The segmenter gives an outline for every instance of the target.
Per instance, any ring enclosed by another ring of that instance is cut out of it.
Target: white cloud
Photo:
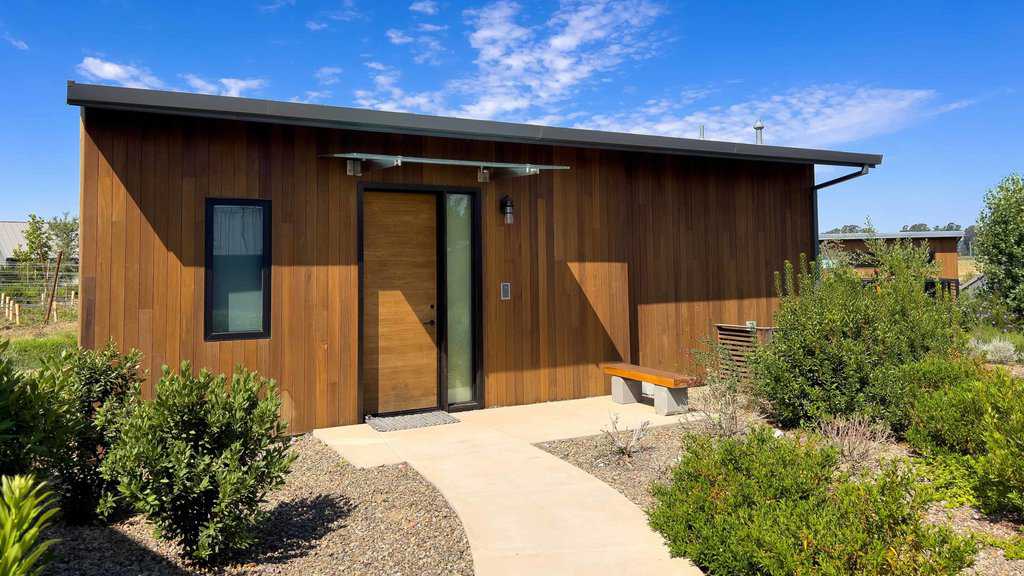
[[[218,81],[224,86],[221,91],[221,95],[236,97],[241,96],[243,92],[251,90],[257,90],[262,88],[266,85],[266,81],[262,79],[257,79],[251,78],[247,79],[223,78]]]
[[[188,73],[181,76],[191,88],[195,92],[206,94],[216,94],[220,91],[216,84],[207,81],[194,74]]]
[[[305,23],[306,28],[315,32],[325,29],[329,26],[325,23],[314,20],[307,20]]]
[[[12,36],[8,33],[4,33],[2,37],[6,41],[18,50],[25,51],[29,50],[29,45],[24,41],[20,39],[16,38]]]
[[[260,5],[258,8],[260,12],[269,13],[275,12],[284,7],[289,6],[295,6],[295,0],[271,0],[273,1]]]
[[[759,119],[765,123],[765,144],[815,147],[834,145],[896,130],[917,119],[935,112],[927,110],[927,104],[937,96],[933,90],[876,88],[845,85],[824,85],[789,90],[780,94],[749,100],[726,106],[717,106],[687,113],[678,109],[686,106],[651,101],[637,109],[617,114],[595,115],[576,123],[576,127],[604,130],[696,138],[700,125],[704,125],[706,139],[752,143],[754,139],[753,123]]]
[[[362,18],[363,14],[358,10],[355,4],[355,0],[343,0],[341,9],[331,11],[325,14],[328,18],[339,21],[350,21]]]
[[[262,79],[250,79],[222,78],[215,82],[208,81],[194,74],[182,74],[182,77],[193,91],[198,93],[239,97],[246,91],[255,90],[262,88],[266,85],[266,81]]]
[[[625,61],[649,56],[656,40],[649,28],[662,12],[662,7],[647,0],[565,0],[542,26],[528,26],[521,22],[521,6],[509,0],[499,0],[482,8],[463,12],[470,30],[470,46],[477,51],[475,74],[448,83],[442,91],[421,93],[432,112],[440,100],[458,100],[459,104],[447,106],[447,112],[456,116],[483,118],[505,117],[513,120],[533,116],[530,109],[541,108],[544,114],[551,114],[585,84],[600,79],[600,75],[615,68]],[[418,62],[436,62],[443,45],[435,38],[427,36],[415,44],[414,59]],[[380,94],[380,101],[394,101],[386,94]],[[363,100],[370,101],[366,96],[373,91],[363,90]]]
[[[156,89],[164,87],[164,83],[146,68],[103,60],[99,58],[89,56],[84,58],[76,67],[76,71],[87,79],[95,81],[110,82],[127,87]]]
[[[429,23],[421,23],[417,25],[417,30],[430,33],[443,31],[447,30],[448,26],[444,25],[440,25]]]
[[[440,40],[433,36],[424,35],[416,38],[416,44],[414,50],[413,58],[416,63],[421,64],[427,63],[432,64],[440,64],[440,56],[444,51],[444,47]]]
[[[446,114],[443,104],[443,95],[440,91],[432,92],[408,93],[398,86],[400,72],[389,66],[376,62],[366,62],[366,66],[374,71],[372,78],[375,87],[371,90],[355,90],[355,100],[361,106],[380,110],[399,111],[415,111],[436,114]]]
[[[320,85],[332,85],[339,82],[339,77],[342,72],[342,68],[330,66],[326,66],[318,69],[314,72],[314,77]]]
[[[405,44],[413,42],[413,38],[399,30],[395,29],[390,29],[385,32],[388,39],[392,44],[399,45]]]
[[[418,0],[411,3],[408,10],[429,15],[435,15],[439,12],[437,2],[433,0]]]
[[[296,96],[290,99],[291,102],[300,103],[311,103],[323,100],[332,96],[332,92],[328,90],[321,90],[317,91],[306,91],[302,97]]]

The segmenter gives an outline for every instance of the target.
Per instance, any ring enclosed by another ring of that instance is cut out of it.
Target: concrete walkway
[[[661,537],[648,527],[645,514],[617,491],[598,479],[531,444],[539,442],[595,434],[608,423],[610,411],[620,414],[620,424],[633,427],[646,418],[654,425],[678,422],[679,417],[657,417],[649,405],[616,405],[607,397],[458,413],[461,423],[397,432],[379,433],[364,425],[317,430],[313,433],[354,465],[364,467],[406,461],[439,489],[460,517],[472,549],[477,576],[534,574],[557,575],[698,575],[702,573],[686,559],[671,559]]]

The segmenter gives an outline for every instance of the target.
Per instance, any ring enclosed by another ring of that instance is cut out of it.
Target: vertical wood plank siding
[[[150,373],[147,394],[164,364],[174,366],[185,360],[224,373],[241,363],[280,381],[285,415],[293,432],[362,421],[358,381],[358,322],[357,185],[359,181],[475,187],[482,193],[484,403],[489,407],[584,397],[609,393],[597,363],[618,359],[669,370],[694,371],[691,353],[718,323],[769,322],[776,303],[771,275],[787,260],[813,251],[811,167],[797,164],[755,162],[357,132],[89,109],[83,116],[81,140],[82,305],[80,343],[94,348],[113,338],[122,349],[140,348]],[[205,197],[258,197],[272,201],[271,338],[262,340],[203,342]],[[478,184],[472,168],[412,165],[348,177],[342,161],[318,158],[316,154],[341,151],[571,165],[571,171]],[[515,201],[515,224],[505,226],[497,204],[507,194]],[[497,292],[502,281],[512,282],[512,300],[500,301]]]

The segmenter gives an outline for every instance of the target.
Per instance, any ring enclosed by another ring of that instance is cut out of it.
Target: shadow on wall
[[[806,166],[660,156],[647,154],[372,134],[89,110],[102,121],[96,144],[128,194],[125,205],[111,207],[115,232],[101,257],[113,267],[125,264],[121,312],[104,311],[109,325],[124,323],[122,341],[141,342],[152,350],[147,359],[151,369],[192,352],[208,366],[250,360],[243,348],[202,344],[201,299],[205,197],[245,197],[273,199],[273,251],[274,279],[274,311],[302,330],[274,325],[274,345],[262,353],[298,403],[293,386],[315,386],[307,377],[321,363],[318,324],[325,317],[329,330],[340,330],[342,344],[355,337],[356,320],[352,316],[357,259],[355,194],[335,192],[350,189],[343,163],[317,159],[317,153],[360,146],[364,151],[571,165],[571,172],[498,180],[483,186],[482,202],[485,306],[486,370],[489,375],[585,365],[585,370],[549,375],[546,392],[516,391],[508,402],[586,394],[598,362],[625,359],[668,369],[687,369],[691,350],[716,322],[769,321],[774,293],[772,274],[785,260],[813,250],[809,191],[810,173]],[[364,175],[379,181],[477,186],[473,171],[442,166],[436,170],[411,165]],[[338,383],[315,384],[317,390],[297,412],[308,418],[319,410],[331,415],[349,402]],[[506,227],[496,206],[506,193],[516,204],[516,223]],[[497,300],[496,287],[501,280],[513,280],[517,296],[510,303]],[[338,369],[347,388],[354,380],[355,358],[345,357]],[[345,269],[336,284],[317,275],[321,269]],[[100,205],[115,197],[100,175]],[[123,230],[153,229],[134,243]],[[341,312],[331,312],[339,299],[347,300]],[[188,329],[181,333],[168,327],[178,322]],[[148,328],[156,341],[141,341]],[[95,318],[96,308],[85,310],[83,316]],[[175,291],[182,297],[159,302]]]

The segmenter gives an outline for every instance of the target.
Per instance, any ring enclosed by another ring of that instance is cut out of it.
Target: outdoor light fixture
[[[511,197],[506,195],[500,200],[500,208],[505,220],[505,224],[510,225],[514,223],[514,203]]]

